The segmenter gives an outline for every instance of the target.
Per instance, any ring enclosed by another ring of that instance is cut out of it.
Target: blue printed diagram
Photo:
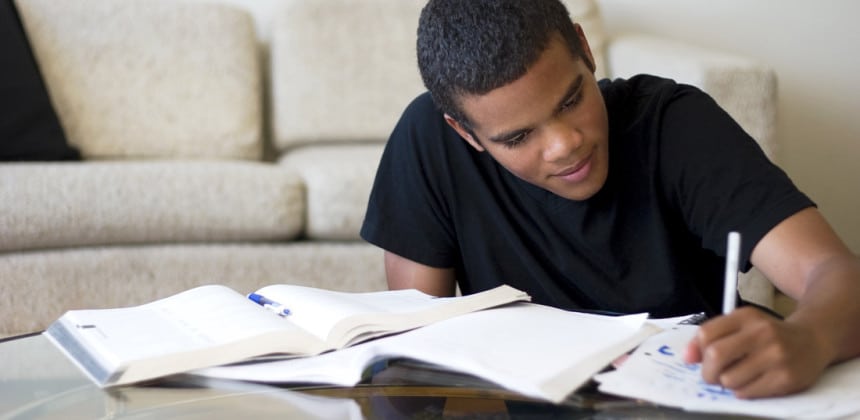
[[[683,361],[682,349],[686,342],[661,342],[649,343],[649,348],[641,347],[625,364],[633,364],[637,370],[656,373],[652,378],[655,386],[683,394],[690,398],[714,401],[730,399],[735,400],[733,392],[719,385],[709,384],[702,379],[700,364],[688,364]]]
[[[659,366],[660,375],[667,385],[679,391],[693,395],[697,398],[715,401],[723,399],[735,399],[734,395],[731,390],[726,389],[719,385],[709,384],[704,381],[701,375],[701,364],[688,364],[684,362],[677,351],[670,345],[664,344],[659,346],[656,352],[645,352],[644,356],[650,356],[651,362]]]

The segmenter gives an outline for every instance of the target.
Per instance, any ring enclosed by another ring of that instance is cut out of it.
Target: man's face
[[[471,133],[446,114],[446,119],[473,148],[487,152],[511,173],[528,182],[571,200],[586,200],[598,192],[605,183],[608,173],[608,120],[604,102],[593,73],[582,58],[572,56],[561,36],[552,38],[548,47],[525,75],[513,82],[482,95],[469,95],[461,97],[460,106],[471,122]],[[587,55],[592,58],[580,29]]]

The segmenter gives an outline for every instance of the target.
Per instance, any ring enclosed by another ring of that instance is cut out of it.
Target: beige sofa
[[[404,106],[423,89],[415,64],[414,36],[421,0],[235,0],[215,4],[198,0],[91,0],[85,1],[15,0],[54,105],[70,143],[80,149],[85,161],[68,163],[0,163],[0,335],[40,330],[67,309],[136,305],[204,283],[222,283],[246,292],[271,283],[294,283],[349,291],[378,290],[385,287],[381,250],[360,241],[358,233],[378,160],[386,138]],[[772,72],[752,61],[654,38],[630,35],[610,40],[604,35],[598,10],[591,0],[568,0],[571,12],[585,27],[603,75],[624,76],[641,72],[660,74],[698,85],[713,95],[770,151],[773,143],[775,81]],[[769,306],[772,290],[764,280],[745,281],[743,294]]]

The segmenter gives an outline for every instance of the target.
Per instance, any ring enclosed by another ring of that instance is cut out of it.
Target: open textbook
[[[279,306],[259,304],[226,286],[211,285],[198,287],[145,305],[123,308],[67,311],[43,333],[98,385],[102,387],[132,383],[205,367],[231,363],[269,354],[313,355],[349,346],[375,337],[408,330],[464,314],[530,298],[523,292],[506,285],[464,297],[438,298],[413,290],[354,293],[340,292],[293,285],[270,285],[254,292]]]
[[[647,314],[616,317],[578,313],[530,303],[517,303],[452,318],[417,329],[360,344],[349,348],[312,357],[207,368],[190,373],[209,377],[273,383],[318,383],[351,386],[359,382],[365,369],[377,360],[402,357],[438,365],[446,369],[474,375],[521,394],[557,403],[563,400],[616,358],[627,352],[660,329],[647,321]]]
[[[683,350],[694,335],[697,327],[686,325],[677,325],[651,337],[640,345],[636,350],[617,370],[596,375],[600,391],[621,396],[646,400],[662,405],[681,408],[689,411],[758,416],[786,419],[791,418],[841,418],[848,415],[860,413],[860,358],[849,361],[830,367],[813,387],[800,393],[782,397],[743,400],[735,397],[732,392],[719,386],[705,383],[702,378],[699,364],[686,364],[683,360]]]

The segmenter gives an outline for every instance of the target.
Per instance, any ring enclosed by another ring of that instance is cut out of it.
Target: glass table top
[[[436,418],[604,418],[723,419],[728,417],[691,413],[601,394],[591,386],[585,386],[559,405],[526,398],[474,377],[440,370],[405,360],[387,362],[383,368],[356,387],[344,388],[295,384],[283,387],[233,381],[204,379],[180,375],[146,385],[101,389],[94,385],[43,336],[37,334],[7,339],[0,342],[0,418],[78,419],[111,418],[241,418],[248,415],[258,418],[342,419],[381,418],[431,419]]]

